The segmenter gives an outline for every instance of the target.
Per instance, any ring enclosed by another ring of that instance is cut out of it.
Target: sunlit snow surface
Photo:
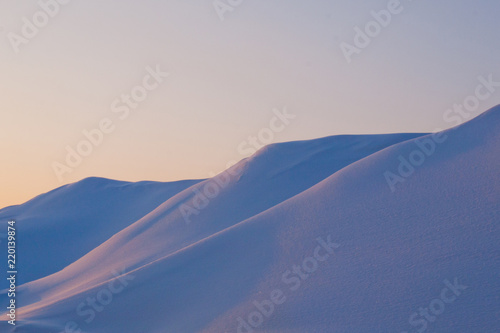
[[[44,194],[21,206],[10,207],[0,211],[0,220],[16,218],[19,231],[19,275],[26,283],[18,288],[18,320],[15,331],[5,321],[0,323],[1,332],[87,332],[95,333],[270,332],[274,333],[317,332],[442,332],[500,332],[500,173],[500,111],[497,107],[459,127],[443,132],[432,151],[421,150],[433,139],[433,135],[413,134],[338,136],[309,141],[284,143],[268,146],[214,179],[173,183],[124,183],[101,179],[89,179]],[[386,178],[387,172],[398,173],[402,158],[408,160],[423,155],[425,160],[391,189]],[[211,193],[213,197],[200,200],[200,193]],[[0,299],[5,305],[7,297],[4,289]],[[194,209],[197,213],[185,214],[188,208]],[[98,299],[94,308],[88,300]]]

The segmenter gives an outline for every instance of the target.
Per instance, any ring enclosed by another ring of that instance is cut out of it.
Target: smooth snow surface
[[[19,238],[17,248],[20,266],[27,268],[18,275],[19,283],[29,282],[47,276],[60,270],[83,256],[121,230],[145,215],[169,198],[200,181],[185,181],[168,183],[146,182],[132,183],[93,177],[73,184],[63,186],[33,199],[21,205],[8,207],[0,210],[0,220],[2,224],[11,219],[19,221],[16,227]],[[0,289],[7,288],[7,282],[2,279]],[[0,244],[3,253],[7,252],[6,243]]]
[[[150,194],[147,189],[120,207],[98,207],[103,190],[89,187],[88,199],[79,202],[82,192],[58,207],[47,193],[35,207],[44,211],[43,220],[24,211],[10,213],[8,208],[0,212],[1,218],[16,217],[19,225],[26,223],[24,239],[40,238],[39,248],[52,251],[53,268],[68,260],[73,240],[88,246],[97,222],[86,220],[87,216],[99,219],[102,228],[110,218],[114,235],[104,234],[84,257],[72,254],[70,265],[56,273],[20,286],[17,330],[0,322],[1,332],[62,332],[73,325],[83,332],[96,333],[270,332],[274,333],[375,332],[500,332],[500,173],[500,106],[459,127],[443,132],[434,152],[417,154],[434,136],[418,134],[339,136],[316,140],[271,145],[212,179],[189,185],[182,183],[162,205],[150,204],[148,215],[145,206]],[[388,170],[396,174],[402,159],[419,155],[425,160],[392,191],[384,176]],[[60,219],[52,218],[52,211],[80,224],[90,223],[94,226],[85,240]],[[49,238],[36,232],[36,227],[56,233],[61,229],[61,247],[56,249],[44,243]],[[89,298],[105,298],[114,289],[111,300],[94,312],[86,303]],[[209,186],[218,194],[206,202],[199,197]],[[182,212],[187,206],[197,211],[186,219]],[[430,307],[436,313],[425,316],[417,313]],[[122,221],[137,212],[137,222]],[[269,307],[271,298],[278,303]],[[328,249],[327,242],[337,244]],[[134,206],[145,208],[136,212]]]

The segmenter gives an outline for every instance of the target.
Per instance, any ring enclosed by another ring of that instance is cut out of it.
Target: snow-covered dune
[[[229,170],[209,180],[197,184],[177,194],[146,216],[110,239],[81,259],[55,275],[21,287],[19,297],[23,304],[28,304],[42,297],[44,303],[57,299],[60,292],[75,293],[114,277],[115,271],[135,269],[186,247],[257,214],[311,187],[347,165],[393,144],[417,137],[422,134],[392,134],[386,135],[352,136],[338,136],[309,141],[278,144],[266,147],[250,158],[242,161]],[[210,199],[211,192],[218,194]]]
[[[355,332],[496,332],[499,328],[500,301],[500,226],[500,106],[465,124],[437,135],[340,137],[272,146],[234,167],[239,171],[226,182],[219,178],[219,193],[205,205],[198,193],[204,193],[208,180],[177,194],[146,216],[123,230],[79,260],[60,272],[22,287],[26,306],[20,309],[20,320],[16,332],[90,332],[94,333],[271,332]]]
[[[169,198],[200,181],[194,180],[166,183],[144,181],[133,183],[93,177],[72,184],[66,185],[39,196],[21,205],[11,206],[0,210],[0,221],[6,222],[10,219],[16,220],[19,238],[17,252],[20,266],[26,268],[18,276],[18,283],[26,283],[57,272],[84,255],[120,231],[145,215]],[[0,290],[7,287],[7,282],[2,279],[0,283]],[[0,246],[7,253],[5,241]]]

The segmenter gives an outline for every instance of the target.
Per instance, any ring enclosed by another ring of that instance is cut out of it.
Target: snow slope
[[[142,182],[134,183],[117,181],[94,177],[85,179],[79,182],[63,186],[47,193],[41,195],[21,205],[11,206],[0,210],[0,221],[2,221],[2,230],[7,230],[6,223],[9,219],[14,219],[18,222],[16,226],[19,237],[17,252],[20,266],[29,268],[18,274],[19,284],[29,282],[57,272],[78,259],[105,241],[113,235],[145,215],[169,198],[200,181],[187,181],[166,183],[152,182]],[[7,253],[6,241],[0,244],[3,253]],[[0,281],[0,290],[7,287],[7,281]]]
[[[37,301],[42,294],[45,303],[53,300],[63,290],[70,290],[74,293],[107,279],[114,277],[114,271],[131,270],[175,252],[270,208],[316,184],[349,164],[393,144],[416,137],[422,134],[392,134],[388,135],[354,136],[336,136],[317,140],[279,144],[266,147],[250,158],[242,161],[230,170],[217,176],[213,179],[202,182],[191,187],[171,198],[152,212],[126,229],[116,234],[112,238],[72,265],[55,275],[20,288],[20,298],[24,305]],[[182,213],[183,207],[198,207],[195,202],[204,200],[199,199],[211,185],[217,185],[219,190],[217,196],[209,200],[207,206],[185,219]],[[96,263],[93,258],[102,258]]]
[[[444,132],[444,142],[435,144],[435,150],[392,191],[385,178],[386,171],[397,172],[401,157],[408,159],[433,139],[431,135],[401,140],[363,155],[358,153],[374,137],[344,137],[340,158],[315,165],[314,143],[306,142],[272,146],[236,167],[243,170],[186,224],[180,208],[194,199],[193,188],[181,192],[62,271],[24,286],[24,306],[19,313],[22,321],[15,332],[60,332],[67,326],[86,332],[215,332],[441,332],[495,332],[499,330],[500,262],[499,230],[500,212],[500,106],[461,126]],[[102,299],[109,290],[113,291],[112,299],[92,308],[87,302],[93,298]],[[291,153],[302,149],[307,153],[296,158]],[[339,149],[334,140],[330,144],[334,152]],[[120,271],[121,277],[113,276],[113,270]]]

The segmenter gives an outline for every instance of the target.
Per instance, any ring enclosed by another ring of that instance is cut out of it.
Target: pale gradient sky
[[[40,9],[36,1],[0,1],[0,164],[0,207],[21,203],[43,192],[89,176],[97,176],[131,181],[146,180],[166,181],[208,177],[210,173],[222,171],[228,161],[244,158],[237,148],[240,143],[269,124],[273,108],[285,108],[297,116],[286,129],[275,136],[274,142],[308,139],[339,134],[411,132],[425,132],[452,126],[443,120],[445,110],[474,92],[480,75],[493,77],[500,81],[500,47],[498,41],[500,4],[496,1],[401,1],[404,10],[348,65],[339,46],[343,42],[353,43],[355,25],[363,26],[372,19],[369,12],[386,8],[388,0],[299,1],[295,0],[245,0],[221,21],[210,0],[119,1],[75,0],[64,6],[32,40],[15,53],[7,37],[9,32],[20,33],[24,17],[30,17]],[[51,167],[53,161],[64,162],[66,145],[74,146],[83,139],[82,130],[94,128],[105,117],[112,119],[117,127],[79,166],[60,183]],[[141,83],[147,66],[154,67],[158,64],[171,74],[127,119],[120,121],[110,107],[115,98]],[[477,114],[500,102],[500,90],[479,106]]]

